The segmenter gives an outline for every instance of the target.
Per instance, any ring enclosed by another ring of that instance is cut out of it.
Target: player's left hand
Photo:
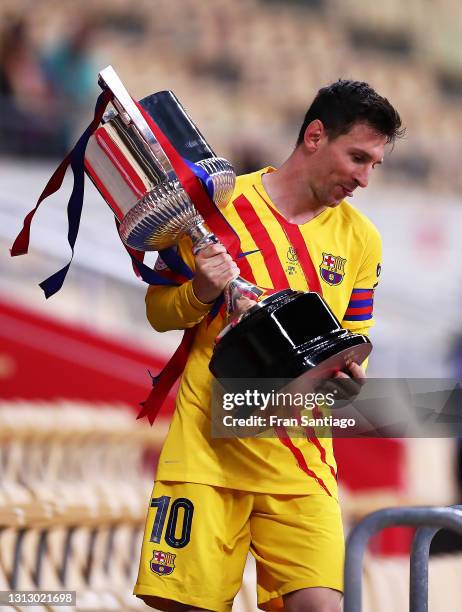
[[[360,392],[362,387],[365,383],[367,378],[364,368],[360,365],[354,362],[349,362],[346,366],[344,370],[337,372],[333,378],[322,383],[322,390],[324,393],[329,392],[334,392],[337,400],[343,400],[352,401]]]
[[[352,379],[362,386],[367,378],[364,368],[360,365],[352,361],[347,363],[346,370],[340,371],[333,377],[335,378]]]
[[[352,401],[360,392],[362,387],[366,381],[366,374],[364,368],[360,365],[354,362],[351,362],[347,365],[346,370],[340,371],[333,377],[338,390],[337,398]]]

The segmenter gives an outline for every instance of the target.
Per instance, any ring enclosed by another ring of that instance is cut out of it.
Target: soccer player
[[[208,368],[215,338],[226,322],[218,315],[210,324],[205,318],[228,282],[239,274],[239,267],[220,244],[209,246],[193,257],[189,238],[179,242],[179,253],[195,273],[194,278],[178,287],[150,286],[146,298],[148,320],[157,331],[198,327],[181,382],[169,432],[161,454],[147,520],[136,592],[149,606],[163,610],[196,610],[229,611],[241,584],[244,565],[249,549],[256,559],[258,606],[264,610],[339,612],[343,585],[344,539],[338,502],[335,459],[330,438],[212,438],[210,410],[211,373]],[[319,91],[306,114],[294,151],[278,170],[270,167],[238,178],[232,199],[222,213],[240,237],[245,262],[238,260],[244,277],[251,275],[259,287],[316,291],[322,295],[344,327],[364,334],[373,323],[373,295],[380,273],[381,239],[374,225],[348,201],[357,187],[366,188],[371,174],[382,162],[386,145],[402,134],[400,117],[390,103],[365,83],[341,80]],[[360,381],[365,375],[362,365],[353,363],[336,376]]]

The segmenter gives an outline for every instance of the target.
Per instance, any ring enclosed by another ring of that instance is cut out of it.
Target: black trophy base
[[[316,380],[331,378],[339,371],[344,370],[351,361],[361,364],[371,352],[373,346],[367,336],[353,333],[343,328],[320,295],[312,292],[306,293],[288,289],[268,297],[250,310],[236,326],[229,329],[216,344],[209,367],[213,375],[227,388],[226,379],[273,379],[276,389],[284,386],[284,382],[302,376]]]

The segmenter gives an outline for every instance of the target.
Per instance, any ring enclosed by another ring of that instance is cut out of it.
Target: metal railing
[[[350,533],[346,546],[344,612],[362,612],[362,572],[364,555],[369,539],[384,528],[394,526],[412,526],[418,528],[414,537],[410,559],[410,612],[428,612],[428,568],[429,552],[432,539],[439,530],[443,528],[453,530],[462,536],[462,505],[452,507],[416,507],[388,508],[371,513],[359,522]]]

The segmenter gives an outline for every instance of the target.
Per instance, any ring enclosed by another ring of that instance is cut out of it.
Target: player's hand
[[[345,370],[337,372],[333,379],[336,387],[338,389],[337,398],[340,399],[352,400],[358,395],[362,387],[366,381],[366,374],[362,366],[354,362],[350,362],[347,366]]]
[[[324,393],[335,393],[336,401],[344,400],[349,402],[355,399],[360,392],[362,387],[366,381],[366,374],[362,366],[354,362],[349,362],[344,370],[337,372],[333,378],[322,382],[319,386],[318,390]]]
[[[364,384],[367,377],[364,368],[360,365],[352,361],[347,363],[346,370],[337,372],[334,378],[351,379],[353,380],[362,386]]]
[[[195,257],[196,272],[192,284],[195,295],[201,302],[210,303],[214,301],[221,293],[228,282],[239,276],[240,271],[237,265],[228,253],[223,245],[217,243],[206,247],[198,253]]]

